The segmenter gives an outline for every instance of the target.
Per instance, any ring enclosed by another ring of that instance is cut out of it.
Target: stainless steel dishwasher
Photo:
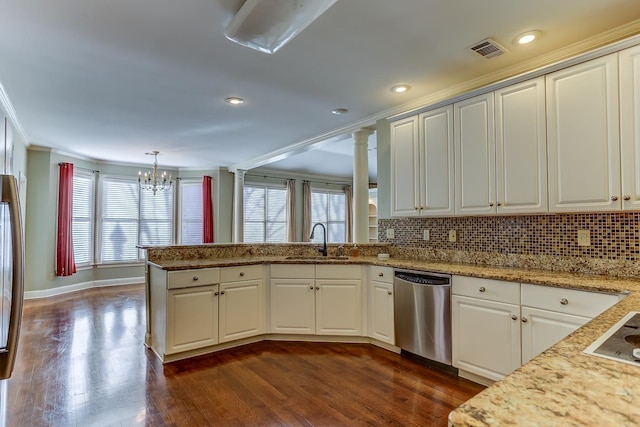
[[[395,269],[394,286],[394,297],[395,329],[396,345],[406,352],[450,366],[452,362],[451,349],[451,276],[446,274],[432,273],[409,270]]]

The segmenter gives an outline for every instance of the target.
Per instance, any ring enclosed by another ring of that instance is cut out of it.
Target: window
[[[73,208],[72,215],[73,219],[72,226],[73,245],[75,261],[77,266],[89,265],[93,263],[93,239],[94,197],[95,181],[94,174],[75,170],[73,180]]]
[[[312,225],[319,222],[324,224],[327,230],[327,241],[334,243],[346,242],[346,221],[345,198],[344,192],[333,191],[329,190],[312,190],[311,195]],[[322,243],[323,239],[322,233],[319,232],[314,235],[313,243]],[[316,231],[322,231],[317,228]]]
[[[173,187],[171,189],[154,193],[149,190],[140,190],[140,235],[138,241],[140,245],[170,245],[173,241],[174,199],[174,192]]]
[[[202,244],[203,225],[202,188],[202,183],[198,181],[188,181],[182,180],[180,183],[180,214],[181,218],[180,235],[181,244]]]
[[[100,262],[132,261],[137,263],[139,255],[136,246],[138,242],[139,190],[137,180],[106,176],[102,178],[101,215],[100,234],[101,238],[100,251]]]
[[[268,243],[279,243],[287,241],[287,214],[286,210],[287,200],[287,193],[286,188],[263,185],[252,185],[244,186],[244,220],[243,227],[244,233],[243,238],[244,242],[253,243],[267,242]]]

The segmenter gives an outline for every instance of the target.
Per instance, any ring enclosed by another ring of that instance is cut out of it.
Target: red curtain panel
[[[203,200],[202,204],[203,208],[203,243],[213,243],[214,241],[213,207],[211,190],[212,178],[209,176],[203,176],[202,193]]]
[[[69,163],[59,163],[59,170],[58,214],[56,257],[56,276],[70,276],[76,272],[76,268],[73,249],[72,228],[73,198],[73,164]]]

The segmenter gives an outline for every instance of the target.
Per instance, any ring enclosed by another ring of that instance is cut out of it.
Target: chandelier
[[[151,190],[155,196],[157,191],[161,191],[170,189],[172,185],[172,177],[170,173],[167,177],[167,172],[163,171],[160,175],[158,172],[158,167],[157,156],[160,151],[146,152],[145,154],[154,156],[153,169],[143,174],[139,170],[138,177],[139,187],[144,190]]]

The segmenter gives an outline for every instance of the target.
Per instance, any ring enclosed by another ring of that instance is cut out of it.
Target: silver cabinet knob
[[[499,202],[497,204],[498,207],[502,206],[502,204],[503,203]]]
[[[487,290],[483,287],[480,287],[479,290],[479,292],[483,293]]]
[[[489,204],[490,207],[493,207],[494,205],[493,201],[492,203],[491,201]]]
[[[219,294],[220,293],[216,291],[214,294],[214,296],[218,296]]]
[[[628,195],[624,195],[623,198],[626,202],[627,201],[631,199],[632,198]]]
[[[567,299],[565,298],[563,298],[560,300],[560,304],[563,305],[567,305],[569,303]]]
[[[220,294],[220,295],[224,295],[225,293],[225,291],[221,291]]]
[[[525,317],[522,317],[521,320],[523,323],[527,323],[528,321],[529,320]]]
[[[383,277],[384,275],[381,271],[378,275],[379,277]]]
[[[512,315],[511,318],[512,320],[516,320],[519,318],[515,315]]]
[[[611,197],[611,201],[616,201],[618,200],[618,196],[614,196],[616,195],[612,196]]]
[[[240,277],[242,277],[246,274],[244,272],[240,272],[239,276],[240,274]]]
[[[194,281],[198,281],[199,279],[199,277],[197,276],[193,276],[192,280]]]
[[[314,286],[312,284],[310,287],[311,290],[314,290]]]
[[[392,291],[388,291],[388,295],[392,295]]]
[[[317,285],[315,288],[316,291],[320,289]]]

